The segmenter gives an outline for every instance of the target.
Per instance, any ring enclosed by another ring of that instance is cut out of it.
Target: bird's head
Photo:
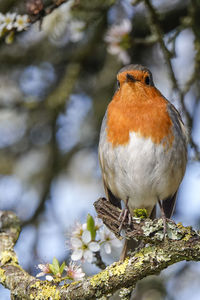
[[[155,91],[152,74],[147,68],[140,65],[136,65],[132,64],[122,68],[118,73],[117,76],[117,87],[118,85],[117,93],[118,99],[124,97],[128,100],[128,99],[132,99],[133,95],[135,95],[137,99],[141,98],[141,96],[145,99],[154,91]]]
[[[130,85],[135,83],[138,82],[146,86],[154,86],[152,74],[147,68],[137,64],[136,65],[132,64],[127,66],[126,66],[121,69],[120,70],[117,75],[117,79],[118,87],[119,88],[125,84],[130,84]]]

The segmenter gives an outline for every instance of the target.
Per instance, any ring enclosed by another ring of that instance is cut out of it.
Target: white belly
[[[111,143],[107,141],[106,132],[104,129],[101,133],[99,145],[99,155],[103,177],[107,186],[116,197],[124,201],[128,199],[128,203],[130,211],[136,208],[146,208],[150,212],[158,199],[163,200],[172,195],[177,191],[183,177],[185,170],[186,159],[185,158],[186,152],[182,151],[184,147],[183,143],[175,139],[172,147],[168,149],[163,147],[163,145],[155,145],[150,138],[144,138],[134,133],[130,133],[130,139],[128,145],[113,147]]]

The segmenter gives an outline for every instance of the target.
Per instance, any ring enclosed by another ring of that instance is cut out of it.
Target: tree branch
[[[162,270],[170,265],[183,260],[200,261],[200,238],[199,233],[195,231],[190,227],[184,227],[168,221],[168,233],[169,237],[164,241],[161,240],[162,236],[161,232],[163,229],[161,220],[155,220],[132,218],[132,229],[128,227],[126,222],[124,228],[126,238],[135,237],[151,244],[133,253],[134,254],[123,262],[117,262],[108,267],[97,275],[90,277],[85,280],[71,284],[65,284],[61,286],[56,282],[41,281],[28,274],[19,266],[17,258],[13,248],[17,240],[20,231],[19,220],[12,212],[1,212],[0,217],[0,222],[1,226],[0,233],[0,281],[6,288],[10,289],[12,295],[17,299],[48,299],[51,297],[54,299],[89,299],[98,298],[104,295],[112,294],[120,288],[134,287],[139,280],[151,274],[157,274]],[[99,217],[102,218],[105,224],[117,234],[118,218],[120,210],[112,205],[105,199],[100,199],[94,203]]]

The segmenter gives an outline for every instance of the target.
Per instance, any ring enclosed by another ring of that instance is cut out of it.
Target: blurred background
[[[21,266],[34,275],[38,272],[37,267],[38,263],[51,262],[54,255],[61,261],[69,259],[69,252],[66,245],[67,236],[76,221],[85,222],[88,213],[96,215],[92,203],[104,194],[97,154],[98,141],[101,122],[107,106],[116,88],[116,74],[121,67],[130,63],[140,63],[148,67],[152,71],[155,84],[165,96],[176,106],[188,128],[190,135],[188,148],[189,154],[187,170],[179,191],[174,220],[199,229],[200,219],[200,32],[200,4],[198,0],[155,1],[103,0],[46,1],[36,0],[20,1],[0,0],[0,12],[5,15],[6,13],[29,14],[32,24],[26,31],[16,32],[13,41],[6,40],[2,35],[0,42],[0,210],[14,210],[23,223],[21,235],[15,247]],[[200,264],[182,262],[172,266],[157,276],[151,276],[138,283],[133,295],[133,300],[156,300],[163,299],[174,300],[199,300],[200,288]],[[10,299],[9,292],[0,286],[0,300]],[[89,275],[96,271],[88,265],[86,269]]]

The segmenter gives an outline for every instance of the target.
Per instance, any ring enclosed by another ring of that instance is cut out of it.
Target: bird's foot
[[[166,239],[167,231],[167,219],[165,215],[165,214],[161,201],[159,200],[158,202],[160,207],[162,220],[163,220],[163,229],[164,241]]]
[[[128,224],[130,227],[131,223],[131,215],[129,211],[129,209],[125,208],[121,211],[119,218],[117,219],[120,221],[121,221],[119,228],[119,232],[121,231],[122,227],[123,226],[126,219],[128,216]]]
[[[126,219],[128,216],[128,224],[130,227],[131,223],[131,216],[128,206],[128,198],[125,204],[125,208],[123,209],[122,210],[119,216],[118,220],[121,221],[119,228],[119,232],[121,231],[122,227],[123,226]]]

